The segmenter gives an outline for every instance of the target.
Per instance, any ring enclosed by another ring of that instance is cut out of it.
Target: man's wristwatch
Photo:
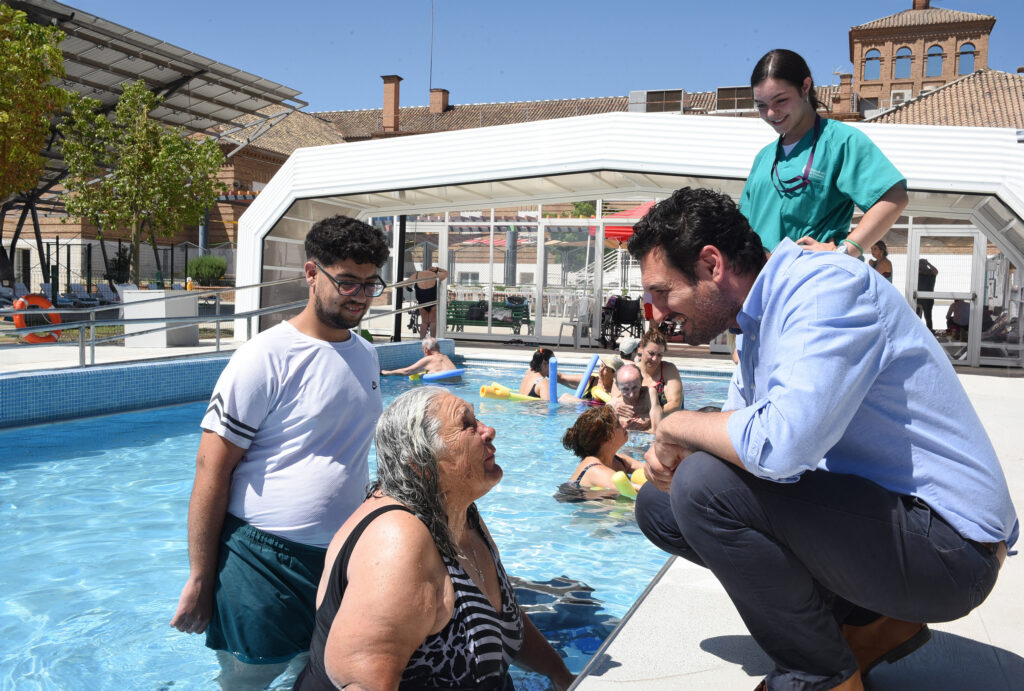
[[[835,248],[834,252],[849,255],[850,253],[850,249],[849,245],[845,242],[839,241]]]

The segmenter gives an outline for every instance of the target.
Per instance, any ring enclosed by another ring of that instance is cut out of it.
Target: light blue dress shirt
[[[965,537],[979,542],[1016,541],[1020,529],[1002,469],[986,432],[943,350],[897,289],[872,268],[852,257],[835,253],[803,251],[789,239],[782,240],[754,283],[737,317],[742,334],[738,347],[739,361],[724,409],[734,411],[728,422],[729,439],[746,468],[759,477],[782,482],[798,481],[800,473],[813,469],[862,476],[894,492],[919,497]]]

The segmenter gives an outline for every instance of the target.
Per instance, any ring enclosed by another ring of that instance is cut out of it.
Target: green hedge
[[[203,255],[190,259],[187,264],[186,271],[187,276],[191,276],[195,284],[203,285],[215,285],[218,281],[224,277],[227,267],[227,260],[222,257],[211,255]]]

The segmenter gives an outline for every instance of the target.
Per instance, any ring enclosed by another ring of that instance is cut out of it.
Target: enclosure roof
[[[284,216],[305,223],[338,213],[367,218],[393,215],[610,198],[643,200],[668,196],[673,190],[686,185],[716,188],[738,198],[756,152],[775,139],[770,128],[757,119],[636,113],[609,113],[589,116],[334,145],[296,150],[239,220],[238,284],[258,281],[262,239]],[[907,177],[911,200],[907,213],[970,219],[987,232],[999,235],[998,243],[1020,266],[1024,251],[1024,144],[1018,143],[1015,130],[907,125],[852,124],[869,136]]]

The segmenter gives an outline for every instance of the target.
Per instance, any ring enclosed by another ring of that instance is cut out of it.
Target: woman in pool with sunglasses
[[[804,59],[792,50],[776,49],[761,57],[751,74],[754,102],[761,117],[780,137],[757,154],[740,201],[740,208],[770,253],[785,237],[812,251],[836,251],[859,257],[886,233],[908,203],[905,179],[865,134],[847,124],[821,117],[812,77]],[[850,230],[855,205],[865,212],[856,227]]]

